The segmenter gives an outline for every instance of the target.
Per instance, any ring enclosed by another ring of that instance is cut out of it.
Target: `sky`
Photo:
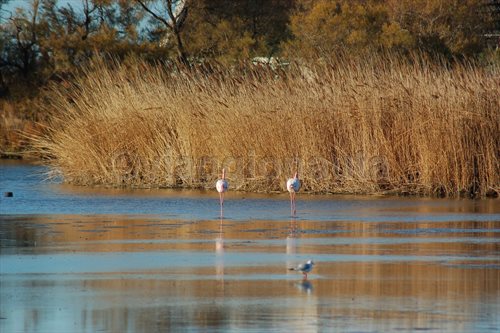
[[[31,5],[32,0],[10,0],[6,4],[2,6],[2,12],[0,16],[0,20],[5,20],[11,15],[9,14],[15,12],[16,8],[23,8],[27,9],[30,8],[30,3]],[[74,9],[78,8],[82,6],[81,1],[82,0],[59,0],[58,3],[59,6],[69,4],[71,4]]]
[[[15,12],[16,8],[22,8],[29,9],[32,2],[32,0],[11,0],[6,3],[2,8],[2,12],[0,15],[0,23],[9,17],[11,13]],[[82,8],[82,0],[57,0],[58,7],[63,7],[69,4],[76,10]],[[175,11],[174,15],[178,15],[177,11]],[[154,11],[155,7],[152,7]]]

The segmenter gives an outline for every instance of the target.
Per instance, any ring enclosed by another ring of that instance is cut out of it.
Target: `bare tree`
[[[165,0],[153,1],[156,2],[160,2],[161,6],[160,10],[154,10],[151,6],[152,1],[144,0],[135,0],[144,10],[165,27],[168,32],[174,35],[176,45],[179,58],[182,63],[187,64],[188,62],[188,58],[181,35],[182,27],[187,16],[188,6],[185,0]]]
[[[84,19],[83,24],[85,33],[82,37],[82,40],[88,39],[87,38],[90,33],[90,28],[92,21],[92,15],[94,11],[96,11],[97,7],[94,3],[92,7],[89,0],[82,0]]]
[[[37,57],[39,53],[38,34],[38,30],[39,0],[32,0],[30,10],[28,15],[21,15],[9,18],[9,23],[4,26],[4,33],[2,37],[5,41],[0,46],[2,46],[0,57],[0,68],[15,68],[25,76],[35,71],[36,67]]]

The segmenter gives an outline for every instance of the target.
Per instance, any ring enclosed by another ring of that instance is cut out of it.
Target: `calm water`
[[[91,189],[43,182],[43,167],[0,161],[0,332],[354,332],[500,332],[500,200],[458,200],[345,196],[299,196],[297,218],[291,218],[288,197],[284,195],[257,195],[228,192],[223,219],[219,218],[218,194],[214,191],[130,190]],[[306,281],[288,267],[313,258],[317,265]],[[14,191],[14,198],[2,197],[5,191]]]

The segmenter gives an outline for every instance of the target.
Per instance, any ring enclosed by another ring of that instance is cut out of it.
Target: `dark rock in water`
[[[13,192],[4,192],[4,197],[13,197]]]

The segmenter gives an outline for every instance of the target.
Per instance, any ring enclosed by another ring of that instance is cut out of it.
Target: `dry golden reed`
[[[498,68],[480,68],[470,64],[442,65],[417,57],[407,61],[390,55],[361,61],[342,59],[308,66],[295,64],[279,70],[248,66],[236,69],[223,69],[218,67],[184,70],[174,66],[151,65],[138,61],[128,65],[97,61],[72,83],[54,87],[46,108],[52,112],[52,119],[46,131],[34,139],[34,150],[45,157],[54,174],[62,175],[65,181],[73,184],[148,187],[212,187],[222,167],[226,168],[232,189],[267,192],[284,190],[284,182],[297,168],[305,191],[336,193],[403,193],[453,195],[463,193],[478,195],[499,190],[500,72]]]

